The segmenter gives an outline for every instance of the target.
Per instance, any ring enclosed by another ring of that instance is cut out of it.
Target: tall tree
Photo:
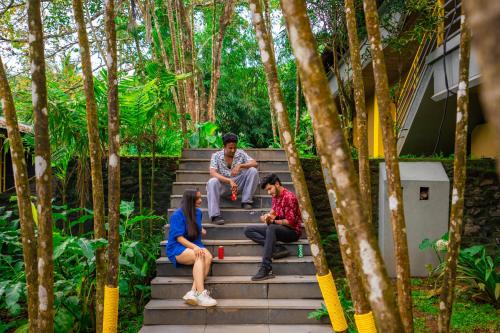
[[[449,241],[444,276],[442,280],[442,285],[440,299],[438,326],[439,332],[444,333],[449,332],[452,309],[454,297],[454,290],[456,278],[457,263],[460,247],[463,221],[464,199],[464,194],[466,178],[467,134],[469,107],[468,91],[469,75],[470,49],[470,31],[468,23],[468,18],[466,13],[462,13],[461,20],[460,52],[459,55],[459,83],[457,95],[457,105],[454,158],[454,174],[449,229]]]
[[[377,4],[375,0],[364,0],[364,8],[367,31],[370,42],[370,47],[375,84],[375,89],[380,117],[380,122],[382,129],[386,175],[387,173],[389,209],[391,213],[392,233],[394,241],[394,247],[396,266],[398,307],[403,323],[405,333],[413,332],[413,322],[410,277],[409,257],[403,206],[403,201],[394,127],[394,122],[391,112],[391,101],[389,90],[388,80],[381,38]]]
[[[180,28],[180,33],[182,44],[182,50],[184,57],[184,68],[189,77],[185,78],[186,92],[186,98],[187,110],[191,117],[191,126],[194,128],[196,118],[195,87],[193,60],[193,51],[191,39],[191,31],[192,29],[190,19],[184,4],[184,0],[177,0],[177,9],[180,19],[178,23]]]
[[[497,111],[500,104],[500,61],[500,43],[498,43],[498,37],[500,34],[500,2],[487,0],[463,0],[465,11],[469,14],[471,30],[479,38],[474,38],[473,42],[475,47],[478,61],[481,71],[482,86],[480,91],[481,99],[485,108],[487,118],[494,128],[495,138],[493,144],[496,150],[497,164],[497,173],[500,177],[500,112]]]
[[[108,263],[107,280],[105,292],[104,332],[116,332],[118,313],[118,285],[119,263],[119,229],[120,215],[119,211],[120,199],[120,158],[119,154],[120,146],[120,120],[118,99],[117,50],[115,20],[115,5],[114,0],[107,0],[105,7],[105,26],[107,46],[108,90],[108,146],[109,151],[108,166],[108,222],[109,226],[108,237]]]
[[[17,117],[14,102],[3,64],[0,56],[0,97],[7,126],[7,132],[10,143],[12,165],[19,211],[24,262],[26,275],[29,329],[29,333],[37,333],[38,299],[37,246],[37,239],[35,233],[35,226],[33,218],[30,197],[30,189],[28,179],[28,175],[23,145],[19,129]]]
[[[317,52],[314,38],[306,10],[305,0],[280,0],[285,19],[292,49],[296,58],[302,82],[303,91],[311,118],[316,137],[316,142],[319,154],[327,167],[327,171],[337,188],[337,200],[340,204],[342,215],[350,217],[345,219],[347,236],[354,253],[354,259],[363,275],[363,284],[376,320],[377,327],[380,332],[390,332],[399,333],[403,331],[400,315],[396,308],[393,291],[375,238],[370,225],[366,223],[366,213],[362,204],[356,174],[349,150],[338,119],[339,115],[329,88],[322,62]]]
[[[212,71],[208,102],[208,107],[207,112],[209,121],[214,122],[215,120],[215,109],[217,94],[218,85],[220,78],[220,70],[222,54],[222,49],[224,36],[228,25],[230,24],[234,10],[236,0],[227,0],[225,3],[223,13],[220,18],[219,23],[219,31],[215,42],[212,46],[213,50],[212,61]],[[214,16],[215,14],[215,2],[214,4]]]
[[[352,70],[352,76],[354,91],[354,97],[356,112],[356,123],[357,135],[356,139],[358,151],[359,177],[360,191],[367,215],[367,221],[371,222],[372,218],[371,190],[370,173],[368,145],[367,115],[365,103],[365,93],[362,73],[362,69],[356,19],[355,5],[353,0],[345,0],[345,8],[347,28],[349,40],[349,46]]]
[[[89,151],[91,166],[92,197],[94,216],[94,238],[98,239],[107,237],[104,224],[105,215],[104,210],[104,198],[102,168],[101,147],[98,124],[97,107],[95,98],[92,68],[89,42],[84,17],[83,8],[81,0],[73,0],[73,9],[75,22],[77,27],[84,85],[84,90],[86,98],[86,109],[87,129],[89,144]],[[106,272],[105,252],[105,248],[98,248],[96,252],[96,300],[95,298],[96,332],[102,332],[102,326],[104,303],[104,288]]]
[[[295,127],[294,129],[295,139],[299,133],[300,129],[300,114],[301,96],[302,92],[301,91],[301,87],[299,71],[297,69],[296,76],[296,85],[295,106]]]
[[[53,283],[53,247],[52,224],[52,186],[52,176],[48,122],[48,113],[44,43],[43,28],[40,9],[40,0],[28,0],[28,11],[29,49],[31,61],[32,101],[34,116],[35,138],[35,163],[38,221],[38,295],[39,299],[38,328],[39,332],[52,332],[54,328],[53,318],[54,314],[53,306],[54,302]]]
[[[272,108],[277,116],[278,123],[280,128],[279,132],[282,137],[283,143],[300,207],[314,263],[327,308],[329,312],[333,327],[337,332],[346,331],[348,327],[337,294],[333,295],[333,299],[324,293],[322,280],[328,279],[329,284],[335,287],[332,276],[327,263],[309,195],[302,167],[299,156],[292,133],[285,102],[281,90],[277,70],[273,47],[271,40],[270,30],[266,28],[264,19],[262,13],[262,8],[259,0],[249,0],[250,8],[252,12],[252,20],[255,30],[267,82],[270,102]]]
[[[272,36],[272,28],[271,13],[270,0],[263,0],[264,9],[265,25],[268,35],[270,36],[271,50],[274,54],[274,42]],[[276,121],[277,116],[276,115],[273,107],[270,104],[270,112],[271,124],[273,136],[273,142],[276,143],[279,138],[277,131],[278,131]],[[270,87],[268,85],[268,96],[272,95],[269,92]]]

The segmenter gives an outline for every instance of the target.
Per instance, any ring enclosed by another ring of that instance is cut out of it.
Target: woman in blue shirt
[[[201,194],[198,190],[192,189],[186,189],[182,199],[181,208],[177,209],[170,217],[170,228],[166,252],[169,259],[176,268],[180,265],[193,265],[193,282],[192,289],[185,294],[183,298],[189,305],[214,306],[218,303],[210,296],[204,285],[204,281],[208,274],[213,257],[210,253],[204,246],[201,240],[201,235],[207,232],[201,227],[202,213],[199,208],[202,202]]]

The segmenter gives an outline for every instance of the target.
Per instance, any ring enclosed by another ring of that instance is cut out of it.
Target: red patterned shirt
[[[296,198],[295,194],[283,187],[281,194],[277,197],[272,197],[272,209],[275,213],[277,217],[276,220],[286,219],[290,227],[300,236],[301,230],[302,219],[297,198]]]

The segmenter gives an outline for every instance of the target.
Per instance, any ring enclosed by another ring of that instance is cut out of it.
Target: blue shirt
[[[196,222],[199,231],[197,239],[192,240],[188,238],[188,233],[187,224],[186,218],[181,208],[178,208],[171,216],[169,222],[170,225],[168,241],[166,248],[166,252],[169,259],[174,265],[176,267],[178,267],[175,257],[181,254],[186,248],[186,247],[177,241],[177,237],[182,236],[199,247],[204,249],[204,246],[201,240],[201,232],[202,228],[201,224],[202,220],[202,211],[196,207]]]

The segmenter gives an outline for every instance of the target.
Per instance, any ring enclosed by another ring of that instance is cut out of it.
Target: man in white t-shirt
[[[221,196],[230,196],[233,192],[241,194],[241,204],[244,209],[253,209],[253,196],[259,183],[259,180],[256,161],[242,150],[237,149],[238,137],[232,133],[228,133],[223,136],[224,149],[213,154],[211,158],[210,169],[210,179],[207,184],[207,190],[208,208],[209,216],[214,224],[224,224],[224,220],[221,215],[219,205]]]

